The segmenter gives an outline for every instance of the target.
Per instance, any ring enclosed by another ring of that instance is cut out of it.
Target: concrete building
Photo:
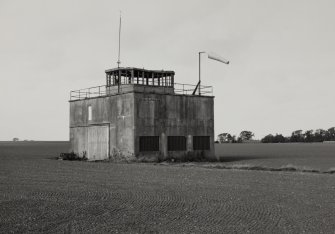
[[[174,83],[174,71],[165,71],[149,70],[129,67],[106,70],[106,85],[79,90],[71,91],[70,98],[70,133],[71,151],[81,156],[85,156],[90,160],[100,160],[117,157],[137,158],[141,157],[162,159],[184,157],[197,157],[214,158],[214,99],[211,86],[201,86],[201,95],[194,94],[195,86]]]

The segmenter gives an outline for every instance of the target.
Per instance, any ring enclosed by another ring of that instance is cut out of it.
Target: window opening
[[[147,151],[159,151],[159,136],[140,136],[140,146],[140,152]]]
[[[168,136],[168,151],[185,151],[186,149],[186,137],[184,136]]]
[[[210,150],[210,136],[194,136],[193,139],[193,149],[196,150]]]

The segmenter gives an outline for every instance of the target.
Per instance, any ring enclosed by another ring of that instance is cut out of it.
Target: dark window
[[[208,136],[194,136],[193,139],[193,149],[196,150],[210,150],[210,137]]]
[[[185,151],[186,149],[186,137],[184,136],[168,136],[168,151]]]
[[[159,151],[159,136],[140,136],[140,151]]]

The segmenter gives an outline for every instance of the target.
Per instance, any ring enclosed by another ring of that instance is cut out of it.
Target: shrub
[[[85,151],[83,154],[83,157],[79,157],[78,155],[73,152],[69,152],[71,153],[60,153],[59,159],[65,160],[69,160],[71,161],[76,160],[80,161],[87,160]]]
[[[164,161],[173,162],[202,162],[209,161],[209,160],[205,158],[205,155],[203,151],[197,152],[191,152],[189,151],[187,152],[181,156],[177,157],[171,156],[170,155],[163,159],[157,161],[160,162]]]
[[[129,152],[125,154],[120,150],[115,148],[114,147],[107,161],[116,162],[130,162],[135,161],[135,159],[134,155]]]

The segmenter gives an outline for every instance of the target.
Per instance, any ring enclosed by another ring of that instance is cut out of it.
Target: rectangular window
[[[139,142],[140,144],[140,152],[147,151],[159,151],[159,136],[140,136]]]
[[[168,136],[168,151],[185,151],[186,149],[186,137],[184,136]]]
[[[88,106],[88,120],[91,121],[92,119],[92,106],[90,106],[92,105]]]
[[[196,150],[210,150],[210,136],[194,136],[193,139],[193,149]]]

